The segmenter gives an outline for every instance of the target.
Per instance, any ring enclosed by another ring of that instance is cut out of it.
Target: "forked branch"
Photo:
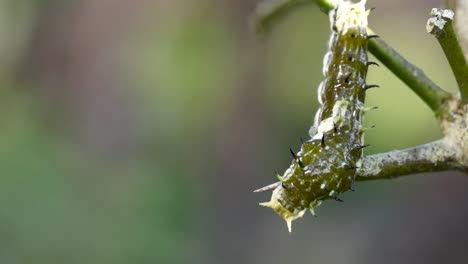
[[[409,62],[380,38],[374,38],[369,40],[369,51],[378,59],[423,100],[431,109],[438,116],[443,108],[444,103],[452,98],[451,94],[445,91],[427,77],[422,70]],[[336,1],[330,0],[266,0],[261,4],[259,9],[257,9],[255,21],[257,31],[268,31],[272,24],[277,21],[279,17],[283,17],[287,13],[294,7],[310,3],[316,2],[319,7],[323,12],[328,13],[334,6]],[[375,35],[371,29],[368,29],[369,34]]]

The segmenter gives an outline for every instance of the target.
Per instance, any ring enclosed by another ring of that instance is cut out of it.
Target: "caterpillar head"
[[[337,4],[335,9],[330,12],[330,24],[339,32],[346,33],[349,28],[359,28],[366,29],[368,23],[367,18],[368,12],[365,8],[366,0],[362,0],[357,3],[353,3],[350,1],[343,0],[339,0]]]

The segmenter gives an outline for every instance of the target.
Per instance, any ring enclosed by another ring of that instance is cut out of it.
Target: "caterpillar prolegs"
[[[323,73],[325,78],[318,87],[318,98],[321,105],[316,114],[314,124],[309,132],[311,139],[303,143],[300,150],[297,154],[291,150],[293,157],[292,163],[282,176],[277,175],[280,181],[256,191],[273,190],[271,201],[260,204],[274,209],[286,222],[290,233],[292,221],[303,216],[308,208],[314,215],[314,208],[318,207],[323,200],[330,199],[341,201],[338,197],[342,193],[350,189],[356,176],[356,169],[360,166],[362,154],[363,145],[363,114],[366,110],[364,103],[366,90],[377,85],[367,85],[365,81],[368,66],[375,63],[367,61],[367,47],[368,39],[375,36],[367,34],[367,18],[369,11],[364,8],[366,0],[356,3],[340,0],[335,7],[329,14],[332,34],[329,43],[329,49],[324,58]]]

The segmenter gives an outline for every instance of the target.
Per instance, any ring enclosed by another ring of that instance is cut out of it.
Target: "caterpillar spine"
[[[356,175],[356,170],[361,164],[363,144],[363,113],[369,109],[364,107],[365,93],[369,86],[365,82],[368,66],[374,64],[367,61],[367,44],[369,37],[366,30],[369,11],[365,9],[366,0],[356,3],[343,0],[338,0],[335,8],[329,13],[332,34],[329,43],[329,49],[323,59],[323,74],[325,78],[318,87],[318,99],[321,106],[316,113],[314,123],[309,132],[311,139],[303,143],[300,150],[297,154],[292,151],[293,161],[289,168],[281,175],[276,175],[281,181],[258,190],[273,190],[271,201],[259,204],[271,208],[286,221],[290,233],[292,221],[303,216],[307,208],[315,216],[314,208],[318,207],[323,200],[330,199],[342,201],[338,196],[351,188]]]

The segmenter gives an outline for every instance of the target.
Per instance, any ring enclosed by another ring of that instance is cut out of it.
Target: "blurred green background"
[[[259,207],[258,203],[269,199],[269,193],[253,194],[252,190],[275,181],[274,171],[283,172],[291,163],[288,148],[299,149],[301,137],[306,138],[317,106],[316,89],[321,80],[322,61],[329,33],[328,18],[312,5],[293,13],[264,40],[257,39],[247,25],[257,1],[239,0],[100,0],[0,0],[0,259],[1,263],[294,263],[465,263],[467,258],[468,229],[464,220],[468,215],[468,178],[453,172],[427,174],[385,181],[356,183],[356,192],[344,194],[345,203],[326,202],[317,210],[318,218],[306,217],[295,222],[292,234],[288,234],[285,224],[273,211]],[[379,84],[382,88],[369,91],[367,105],[381,108],[366,115],[366,123],[377,126],[367,134],[368,154],[408,147],[436,139],[441,135],[431,112],[418,98],[383,66],[369,71],[369,83]],[[369,0],[367,5],[378,7],[369,19],[373,29],[404,56],[419,66],[442,87],[454,91],[455,83],[443,54],[435,40],[425,33],[425,22],[431,8],[441,6],[438,1],[400,1]]]

